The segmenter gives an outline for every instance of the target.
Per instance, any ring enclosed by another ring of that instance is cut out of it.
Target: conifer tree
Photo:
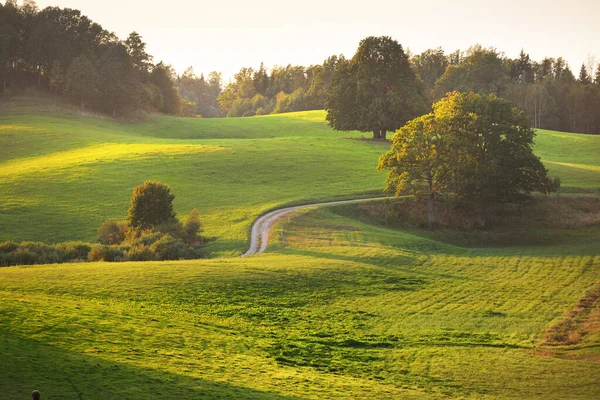
[[[587,69],[585,66],[585,64],[582,64],[580,71],[579,77],[578,81],[582,84],[587,85],[591,83],[591,80],[589,75],[588,74]]]

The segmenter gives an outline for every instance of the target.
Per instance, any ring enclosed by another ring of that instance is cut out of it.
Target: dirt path
[[[251,231],[250,246],[246,253],[243,254],[242,257],[263,253],[266,249],[268,242],[269,232],[274,223],[286,215],[301,209],[326,205],[331,205],[362,202],[383,199],[386,197],[380,197],[376,198],[361,199],[338,201],[317,203],[297,206],[280,209],[272,211],[258,218],[254,223]]]

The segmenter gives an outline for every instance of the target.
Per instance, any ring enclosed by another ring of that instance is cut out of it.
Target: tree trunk
[[[383,128],[380,132],[380,138],[386,140],[386,130],[383,130]]]
[[[428,226],[430,229],[434,227],[433,226],[435,222],[434,202],[435,200],[434,193],[430,193],[427,200],[428,218]]]
[[[374,129],[373,132],[373,139],[379,139],[380,137],[380,131],[378,129]]]

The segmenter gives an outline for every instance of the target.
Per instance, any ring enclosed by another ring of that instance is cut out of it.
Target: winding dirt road
[[[269,232],[274,223],[286,215],[301,209],[326,205],[331,205],[363,202],[368,201],[385,199],[385,197],[376,197],[378,198],[373,198],[349,200],[328,202],[316,203],[290,207],[285,208],[272,211],[262,216],[256,220],[252,226],[251,232],[250,245],[249,249],[241,257],[264,253],[268,244]]]

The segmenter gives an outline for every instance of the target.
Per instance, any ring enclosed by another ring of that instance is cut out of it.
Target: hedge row
[[[28,242],[16,243],[12,241],[0,242],[0,266],[46,264],[72,262],[99,261],[119,262],[124,261],[157,261],[203,258],[203,254],[200,249],[191,247],[180,240],[175,239],[169,235],[157,233],[150,233],[142,236],[127,245],[109,245],[80,242],[67,242],[51,245],[39,242]]]

